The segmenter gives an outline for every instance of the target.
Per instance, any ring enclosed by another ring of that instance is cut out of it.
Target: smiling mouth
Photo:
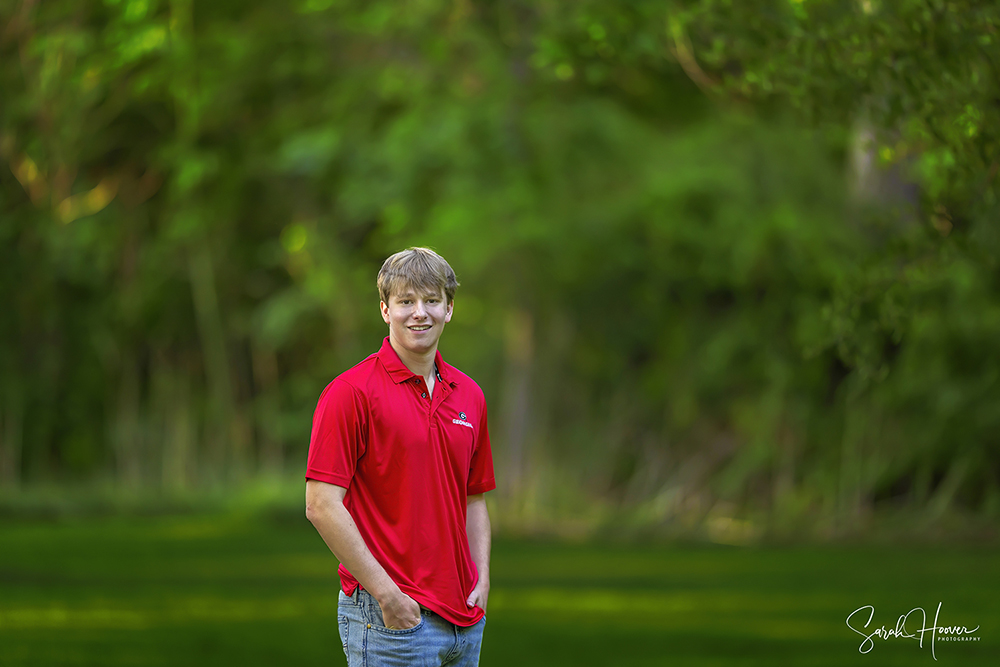
[[[431,329],[430,325],[416,325],[418,326],[414,326],[408,327],[412,331],[425,331]]]

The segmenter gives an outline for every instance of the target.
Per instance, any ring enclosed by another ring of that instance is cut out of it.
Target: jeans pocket
[[[390,629],[386,626],[380,605],[374,597],[363,591],[359,594],[359,599],[364,609],[371,628],[382,634],[390,636],[400,636],[414,634],[424,625],[424,615],[422,612],[418,624],[410,628],[402,629]]]
[[[417,625],[410,628],[402,629],[392,629],[385,627],[384,622],[380,616],[376,619],[377,623],[372,623],[372,628],[383,634],[393,636],[403,636],[413,634],[420,630],[423,626],[425,617],[421,615],[420,620]]]
[[[416,665],[440,664],[436,662],[430,662],[429,658],[437,654],[435,647],[435,627],[425,622],[425,617],[421,616],[420,622],[412,628],[392,630],[387,628],[382,624],[377,625],[373,622],[365,635],[365,649],[369,665],[381,667],[412,667]]]

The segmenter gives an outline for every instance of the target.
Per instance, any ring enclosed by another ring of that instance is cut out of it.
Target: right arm
[[[381,608],[386,627],[392,629],[405,629],[414,627],[420,622],[420,608],[418,603],[400,590],[369,550],[343,502],[348,489],[308,478],[306,486],[306,515],[336,557],[368,592],[375,597]]]

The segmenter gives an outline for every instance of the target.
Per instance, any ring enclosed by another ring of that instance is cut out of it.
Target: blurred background
[[[137,544],[130,517],[225,510],[216,527],[255,507],[280,531],[305,531],[314,577],[333,563],[301,514],[305,461],[315,401],[330,379],[378,348],[384,334],[374,277],[385,256],[413,244],[433,247],[450,261],[462,283],[441,352],[484,387],[499,485],[489,501],[501,548],[517,554],[530,543],[740,545],[869,543],[993,549],[1000,524],[1000,231],[998,220],[1000,8],[988,1],[770,0],[745,1],[301,0],[0,0],[0,506],[9,596],[37,594],[25,568],[63,569],[66,561],[38,559],[43,544],[63,545],[62,521],[97,521],[74,538]],[[0,628],[33,627],[27,603],[0,618]],[[563,570],[539,566],[533,585],[551,584]],[[222,536],[198,522],[171,536]],[[969,587],[997,591],[997,569]]]

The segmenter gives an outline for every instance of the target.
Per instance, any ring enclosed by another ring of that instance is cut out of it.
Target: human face
[[[410,287],[405,288],[391,295],[388,302],[380,302],[383,319],[389,326],[390,341],[395,349],[419,355],[432,354],[436,351],[438,342],[446,323],[450,321],[453,309],[453,303],[447,303],[443,290],[437,293],[420,291]]]

